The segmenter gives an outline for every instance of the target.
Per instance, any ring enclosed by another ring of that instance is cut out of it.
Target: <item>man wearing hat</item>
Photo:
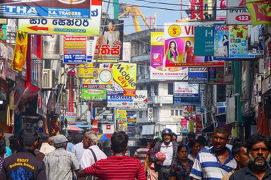
[[[55,136],[53,140],[56,150],[46,155],[43,161],[44,161],[46,168],[46,173],[47,179],[54,180],[72,180],[73,178],[73,171],[77,171],[79,169],[79,165],[77,160],[74,154],[70,152],[66,151],[67,142],[68,142],[67,138],[64,135],[60,134],[56,136]]]
[[[167,128],[162,131],[162,140],[161,142],[157,142],[153,149],[150,153],[149,156],[149,160],[154,163],[155,163],[155,171],[158,171],[158,179],[161,180],[168,180],[170,179],[170,175],[173,169],[173,167],[176,163],[177,157],[177,143],[174,141],[172,141],[173,132],[171,131],[172,130]]]

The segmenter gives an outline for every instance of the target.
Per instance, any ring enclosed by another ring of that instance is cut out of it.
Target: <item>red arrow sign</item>
[[[34,26],[30,26],[32,27],[27,27],[30,29],[36,31],[40,30],[44,30],[48,31],[48,27],[42,27]]]

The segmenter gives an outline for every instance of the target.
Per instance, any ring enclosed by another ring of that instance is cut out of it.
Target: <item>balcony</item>
[[[137,84],[143,83],[147,83],[150,82],[150,74],[148,73],[144,73],[146,74],[138,74],[137,79]]]
[[[140,62],[149,61],[150,59],[150,54],[142,54],[138,56],[135,56],[131,57],[131,63],[136,63]]]
[[[151,104],[159,104],[161,106],[164,104],[173,104],[173,96],[152,96],[148,99],[148,103]]]

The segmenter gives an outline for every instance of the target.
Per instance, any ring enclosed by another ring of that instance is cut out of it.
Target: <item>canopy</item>
[[[70,132],[79,132],[77,133],[83,132],[83,129],[77,127],[73,125],[68,125],[68,128]]]

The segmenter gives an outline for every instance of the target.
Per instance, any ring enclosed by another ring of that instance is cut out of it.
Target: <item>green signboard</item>
[[[84,101],[101,101],[106,100],[106,90],[104,89],[82,89],[81,94],[81,99]]]
[[[2,27],[0,29],[0,39],[2,40],[6,40],[6,25],[2,25]]]
[[[213,56],[214,54],[214,33],[213,27],[195,27],[195,56]]]

